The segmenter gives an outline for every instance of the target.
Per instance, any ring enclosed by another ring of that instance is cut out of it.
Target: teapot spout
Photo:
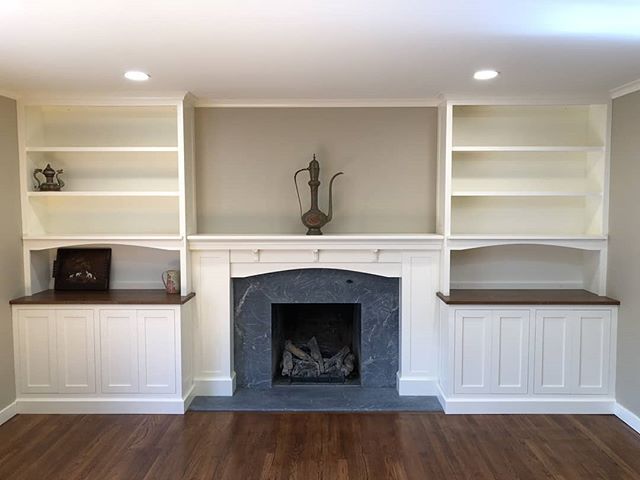
[[[331,220],[333,215],[333,192],[332,194],[333,184],[334,180],[340,175],[343,175],[343,172],[338,172],[331,178],[329,188],[329,204],[327,216],[327,222]]]

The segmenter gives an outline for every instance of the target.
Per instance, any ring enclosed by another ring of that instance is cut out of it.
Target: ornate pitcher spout
[[[321,228],[331,220],[333,215],[333,183],[336,177],[343,174],[343,172],[338,172],[331,178],[329,186],[329,207],[327,215],[318,208],[318,189],[320,185],[319,177],[320,171],[319,163],[316,159],[316,155],[314,153],[313,158],[308,167],[300,169],[294,173],[294,182],[299,204],[301,219],[304,225],[308,228],[307,235],[322,235]],[[310,178],[308,184],[310,188],[310,209],[304,214],[297,181],[297,175],[303,171],[308,171]]]

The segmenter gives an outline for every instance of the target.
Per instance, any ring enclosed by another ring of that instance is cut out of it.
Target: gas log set
[[[285,341],[281,364],[282,370],[282,376],[295,380],[315,382],[322,382],[343,381],[354,371],[356,358],[348,346],[344,346],[336,353],[329,357],[323,357],[315,336],[304,344],[297,346],[290,340]]]

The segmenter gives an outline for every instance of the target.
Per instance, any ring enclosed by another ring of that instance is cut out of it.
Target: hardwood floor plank
[[[510,479],[640,479],[640,436],[613,416],[543,415],[446,415],[439,413],[374,413],[365,414],[279,413],[275,414],[190,412],[183,416],[157,415],[20,415],[0,427],[0,480],[96,480],[109,479],[138,480],[254,480],[341,480]]]

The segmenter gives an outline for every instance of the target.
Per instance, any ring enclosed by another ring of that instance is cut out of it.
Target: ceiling
[[[0,0],[0,90],[21,93],[155,93],[189,91],[200,97],[218,99],[414,99],[435,97],[440,93],[460,95],[537,95],[562,96],[600,95],[640,77],[640,0],[579,1],[567,0],[199,0]],[[135,84],[122,78],[123,72],[132,69],[143,70],[153,76],[149,82]],[[493,67],[502,73],[495,81],[479,82],[472,79],[474,70]]]

